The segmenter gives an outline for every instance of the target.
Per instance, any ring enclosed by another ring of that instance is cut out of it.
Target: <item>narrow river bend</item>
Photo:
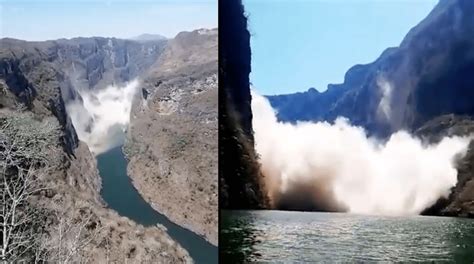
[[[101,195],[110,208],[116,211],[121,215],[129,218],[136,222],[145,226],[152,226],[158,223],[167,228],[167,233],[185,249],[189,252],[195,263],[217,263],[218,259],[218,249],[203,238],[189,230],[177,225],[172,222],[165,216],[154,210],[142,197],[133,186],[131,180],[127,175],[127,162],[122,151],[121,145],[97,156],[98,168],[102,181]]]

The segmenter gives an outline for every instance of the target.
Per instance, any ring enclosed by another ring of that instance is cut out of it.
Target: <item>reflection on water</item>
[[[474,263],[474,221],[470,219],[419,216],[413,217],[389,217],[354,215],[339,213],[294,212],[276,211],[222,211],[221,216],[221,226],[220,249],[223,260],[235,262],[250,262],[254,261],[273,262],[312,262],[316,261],[345,262],[374,262],[383,261],[410,262],[417,261]]]
[[[221,213],[220,236],[221,241],[226,242],[219,244],[220,252],[225,252],[226,259],[236,263],[246,262],[250,261],[255,252],[252,251],[255,245],[261,241],[259,237],[262,233],[260,230],[253,228],[253,215],[250,214],[245,217],[227,217],[227,214]]]

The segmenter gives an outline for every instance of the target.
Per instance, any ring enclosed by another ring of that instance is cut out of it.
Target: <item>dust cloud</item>
[[[278,122],[275,113],[267,99],[253,92],[252,97],[253,125],[256,147],[269,196],[275,208],[298,210],[344,211],[365,214],[400,215],[418,214],[426,208],[432,205],[441,197],[447,197],[457,181],[457,171],[455,167],[455,158],[465,154],[470,139],[466,137],[446,137],[436,144],[428,144],[404,131],[395,132],[384,142],[367,136],[363,128],[351,125],[349,120],[340,117],[332,124],[325,122],[312,123],[304,122],[294,124]]]
[[[95,91],[79,91],[80,98],[71,102],[66,105],[66,110],[72,121],[79,139],[87,144],[93,154],[97,155],[122,144],[123,144],[125,132],[129,124],[132,101],[138,89],[139,80],[133,80],[122,87],[116,86],[111,86]]]

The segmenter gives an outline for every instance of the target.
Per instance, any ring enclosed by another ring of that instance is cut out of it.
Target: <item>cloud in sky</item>
[[[42,40],[64,38],[97,36],[127,38],[136,36],[145,33],[160,34],[170,38],[182,31],[187,31],[199,28],[210,28],[217,27],[217,0],[211,1],[193,1],[189,0],[167,1],[158,1],[142,0],[138,1],[110,0],[86,0],[64,1],[52,0],[46,1],[0,0],[0,37],[9,37],[28,40]]]

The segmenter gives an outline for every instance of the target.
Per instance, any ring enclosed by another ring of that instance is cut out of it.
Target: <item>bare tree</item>
[[[50,183],[48,176],[61,170],[64,154],[58,145],[62,133],[56,119],[51,118],[40,121],[34,119],[32,115],[28,113],[15,112],[13,116],[0,116],[0,263],[8,262],[41,263],[81,263],[87,261],[84,257],[83,250],[96,236],[91,232],[100,232],[93,220],[95,214],[87,208],[76,211],[67,211],[63,204],[59,204],[46,200],[44,194],[51,189],[45,187],[46,182]]]
[[[4,261],[6,260],[13,261],[25,258],[28,253],[33,252],[36,245],[35,227],[39,211],[29,204],[29,200],[33,194],[41,190],[36,188],[35,181],[32,176],[35,170],[27,170],[19,169],[17,178],[7,177],[1,177],[4,179],[0,185],[1,190],[0,203],[2,204],[0,214],[0,219],[2,243],[0,253],[0,259]]]
[[[94,235],[89,234],[88,230],[93,222],[92,219],[94,215],[90,212],[85,215],[80,215],[79,217],[75,217],[65,212],[62,213],[56,212],[55,217],[58,222],[53,227],[50,233],[51,234],[47,239],[42,241],[41,248],[43,248],[47,251],[46,256],[47,262],[60,263],[82,263],[87,261],[83,249],[93,240]],[[93,230],[96,232],[100,232],[100,230]]]
[[[45,122],[40,122],[33,119],[31,115],[18,112],[14,112],[13,116],[4,117],[0,118],[0,250],[0,262],[29,262],[43,253],[37,251],[39,247],[39,239],[44,231],[44,208],[35,201],[44,189],[41,179],[52,170],[49,160],[57,158],[48,151],[59,131],[57,123]]]
[[[37,164],[31,163],[28,164],[28,156],[25,149],[20,146],[14,141],[9,140],[2,132],[0,135],[0,176],[0,231],[1,237],[0,256],[0,260],[5,261],[18,261],[26,258],[32,254],[37,243],[36,242],[35,230],[38,226],[37,222],[39,219],[40,210],[31,204],[32,195],[39,193],[43,189],[37,180],[45,170],[42,168],[35,168]]]

